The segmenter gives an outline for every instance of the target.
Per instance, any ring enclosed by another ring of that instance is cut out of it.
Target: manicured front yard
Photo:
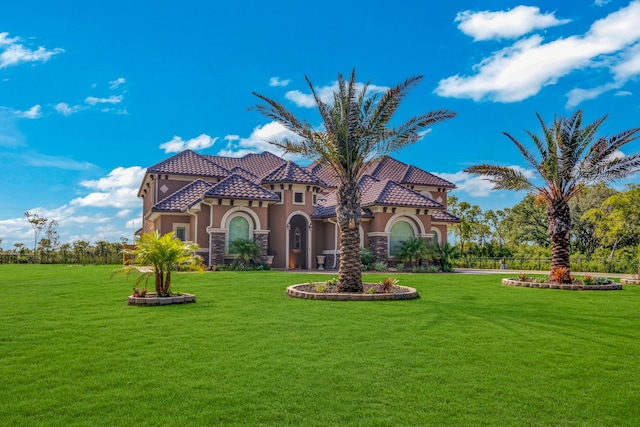
[[[504,287],[500,283],[501,275],[397,275],[401,284],[418,289],[421,300],[378,302],[339,302],[293,299],[284,296],[287,285],[328,277],[280,272],[190,273],[175,277],[174,290],[197,294],[197,304],[151,307],[126,306],[134,282],[123,277],[109,278],[113,267],[0,265],[0,425],[155,425],[385,425],[545,425],[640,425],[640,286],[625,285],[623,291],[589,292]],[[389,275],[372,275],[364,277],[374,282]]]

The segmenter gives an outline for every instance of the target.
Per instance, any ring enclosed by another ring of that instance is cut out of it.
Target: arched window
[[[442,244],[442,237],[441,233],[439,229],[435,227],[432,227],[431,230],[434,233],[432,241],[435,243]]]
[[[249,239],[249,223],[247,219],[242,216],[234,216],[229,223],[229,243],[239,239]],[[229,253],[232,253],[231,249]]]
[[[389,239],[389,250],[390,256],[394,257],[396,254],[398,249],[403,241],[405,241],[415,237],[414,229],[408,222],[404,221],[398,221],[391,227],[391,231]]]

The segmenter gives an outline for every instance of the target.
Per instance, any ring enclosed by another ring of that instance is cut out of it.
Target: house
[[[228,262],[234,257],[229,252],[229,242],[241,238],[253,239],[263,246],[263,259],[274,253],[273,268],[296,269],[318,268],[318,259],[328,268],[336,268],[339,261],[339,231],[336,221],[336,181],[327,168],[315,163],[304,167],[268,152],[236,158],[205,155],[186,150],[148,168],[137,195],[143,200],[143,224],[139,233],[157,230],[162,234],[173,231],[179,239],[192,241],[200,246],[200,254],[209,266]],[[447,211],[447,192],[455,188],[454,184],[427,172],[389,157],[384,157],[367,165],[366,173],[360,181],[362,213],[360,232],[361,247],[371,247],[379,261],[392,262],[401,242],[413,236],[440,243],[447,242],[447,225],[460,221]]]

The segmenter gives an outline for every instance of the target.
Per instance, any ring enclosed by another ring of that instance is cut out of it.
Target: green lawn
[[[337,302],[291,299],[285,296],[286,286],[328,276],[276,272],[226,272],[178,275],[173,289],[197,294],[197,304],[151,307],[126,306],[126,298],[133,286],[132,279],[109,277],[113,267],[0,265],[0,425],[113,426],[247,425],[476,426],[640,425],[640,286],[628,286],[617,292],[584,292],[504,287],[496,275],[397,275],[401,284],[418,288],[421,300],[373,302]],[[377,281],[386,275],[372,275],[365,278]]]

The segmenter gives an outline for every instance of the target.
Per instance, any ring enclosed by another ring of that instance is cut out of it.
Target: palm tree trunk
[[[161,296],[163,292],[163,271],[159,268],[155,268],[155,288],[157,296]]]
[[[363,292],[360,252],[360,241],[359,228],[361,220],[361,214],[360,191],[357,182],[348,181],[341,184],[338,189],[337,218],[341,235],[340,250],[340,258],[338,288],[339,292]]]
[[[551,269],[552,273],[558,269],[564,269],[564,274],[559,282],[563,283],[567,283],[571,281],[570,264],[570,236],[571,224],[569,204],[563,201],[559,201],[549,205],[547,214],[548,216],[548,228],[551,239],[552,250]]]

